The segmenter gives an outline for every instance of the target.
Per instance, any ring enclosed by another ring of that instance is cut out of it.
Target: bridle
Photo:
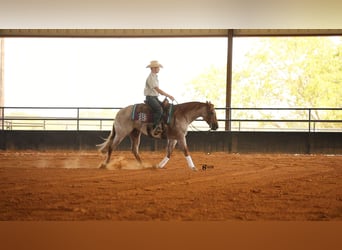
[[[215,114],[214,106],[209,102],[207,102],[207,121],[209,125],[211,130],[213,130],[213,118]]]

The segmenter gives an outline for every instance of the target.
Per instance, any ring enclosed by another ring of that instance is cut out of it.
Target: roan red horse
[[[214,105],[209,102],[204,103],[200,102],[189,102],[181,104],[172,105],[173,111],[168,123],[165,127],[165,136],[167,140],[167,153],[163,160],[155,167],[159,168],[163,168],[169,160],[177,142],[183,151],[189,168],[196,171],[197,169],[195,166],[189,153],[186,141],[186,137],[188,126],[197,118],[202,117],[209,125],[210,129],[215,130],[218,128],[218,124]],[[141,134],[148,135],[152,124],[148,122],[139,120],[134,120],[132,117],[135,107],[133,104],[122,109],[118,112],[114,121],[112,130],[105,142],[99,145],[100,149],[99,149],[103,154],[107,154],[103,163],[101,163],[100,168],[106,168],[110,160],[112,153],[126,136],[130,136],[132,152],[139,163],[142,163],[139,153],[139,147]],[[148,105],[144,104],[139,104],[146,110],[152,111],[151,110]]]

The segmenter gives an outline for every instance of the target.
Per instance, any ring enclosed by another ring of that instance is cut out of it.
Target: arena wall
[[[342,154],[342,133],[326,133],[290,132],[229,132],[220,131],[216,132],[189,132],[187,136],[188,147],[192,151],[198,151],[209,152],[222,151],[232,153],[282,153],[315,154]],[[96,145],[101,143],[109,134],[109,131],[10,131],[2,130],[0,133],[0,150],[7,150],[92,150],[96,149]],[[166,140],[155,140],[142,135],[140,151],[154,151],[165,150]],[[119,146],[119,150],[130,150],[130,142],[128,137]]]

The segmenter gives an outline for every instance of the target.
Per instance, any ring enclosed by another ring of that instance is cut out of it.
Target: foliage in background
[[[342,38],[337,41],[327,37],[278,37],[276,38],[260,38],[246,54],[241,64],[233,64],[232,107],[258,108],[275,107],[293,108],[297,107],[312,108],[342,108]],[[187,91],[193,97],[204,97],[215,101],[217,107],[225,107],[226,70],[225,66],[219,69],[212,67],[206,72],[201,74],[187,85]],[[308,114],[303,111],[279,112],[272,112],[266,111],[256,112],[240,111],[234,113],[235,118],[241,117],[245,118],[282,119],[306,119]],[[311,113],[311,119],[342,119],[342,114],[338,111],[316,111]],[[292,124],[273,124],[277,127],[285,125],[289,128]],[[321,124],[322,127],[337,126],[332,124]]]

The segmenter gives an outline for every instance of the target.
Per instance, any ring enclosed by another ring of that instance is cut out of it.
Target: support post
[[[226,100],[225,125],[225,130],[227,131],[231,131],[231,105],[232,85],[232,65],[233,45],[233,29],[229,29],[228,32],[228,40],[227,59],[227,66],[226,85]]]
[[[4,106],[4,38],[1,38],[0,36],[0,107],[5,107]],[[4,109],[2,108],[0,110],[0,120],[2,121],[1,124],[1,130],[4,130]]]

